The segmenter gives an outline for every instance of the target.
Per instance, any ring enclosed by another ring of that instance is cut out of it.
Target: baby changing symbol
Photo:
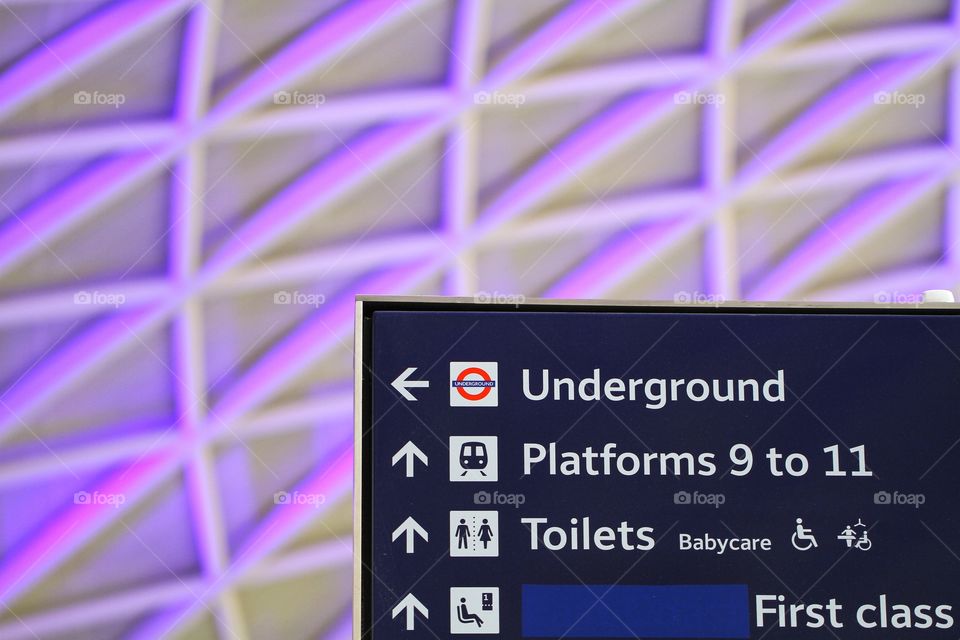
[[[838,539],[846,543],[847,548],[855,548],[861,551],[869,551],[872,547],[872,542],[869,537],[867,527],[859,518],[855,525],[849,525],[838,535]]]

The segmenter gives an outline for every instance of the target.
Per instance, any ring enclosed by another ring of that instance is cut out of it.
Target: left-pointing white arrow
[[[415,534],[420,536],[426,542],[428,542],[428,533],[410,516],[393,531],[392,537],[392,541],[396,541],[401,535],[406,535],[406,553],[410,554],[414,553]]]
[[[429,613],[427,607],[422,603],[410,592],[392,609],[392,618],[396,618],[401,612],[406,611],[406,630],[410,631],[414,630],[415,611],[419,611],[425,618],[429,619]]]
[[[408,378],[416,371],[417,367],[409,367],[402,372],[391,384],[407,401],[417,401],[417,398],[410,393],[409,388],[425,388],[429,387],[429,381],[425,380],[409,380]]]

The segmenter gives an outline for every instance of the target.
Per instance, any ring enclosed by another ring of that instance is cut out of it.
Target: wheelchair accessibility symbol
[[[817,540],[813,533],[812,529],[804,526],[802,518],[796,518],[796,529],[791,538],[792,545],[799,551],[807,551],[812,549],[818,547]]]

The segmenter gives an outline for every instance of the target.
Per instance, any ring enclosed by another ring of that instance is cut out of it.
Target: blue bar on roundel
[[[522,585],[522,636],[528,638],[749,638],[749,597],[746,585]]]

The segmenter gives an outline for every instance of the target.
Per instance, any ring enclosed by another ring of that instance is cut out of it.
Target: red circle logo
[[[481,387],[479,392],[475,393],[468,391],[466,387],[461,386],[457,386],[455,390],[465,399],[471,401],[478,401],[484,399],[490,392],[493,387],[489,386]],[[470,374],[479,375],[486,383],[491,381],[489,374],[484,370],[478,367],[469,367],[460,372],[456,381],[463,382]]]

